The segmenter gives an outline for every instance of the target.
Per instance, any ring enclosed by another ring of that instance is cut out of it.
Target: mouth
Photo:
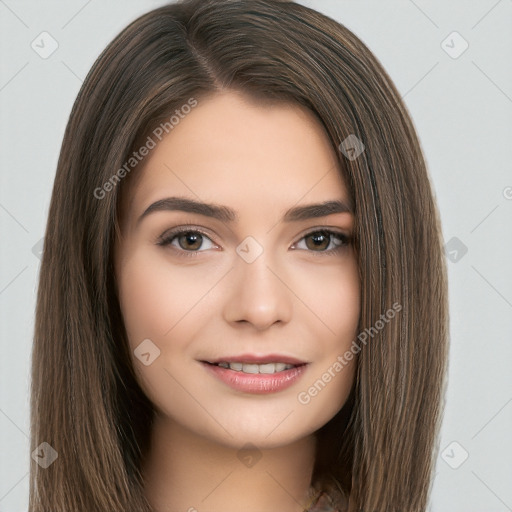
[[[295,384],[305,373],[309,363],[289,356],[277,354],[260,355],[247,354],[238,356],[227,356],[213,360],[203,360],[199,361],[208,372],[208,373],[236,391],[253,394],[260,394],[273,393],[284,390]]]
[[[273,374],[281,372],[306,365],[307,363],[296,364],[280,362],[270,362],[260,363],[246,362],[224,361],[216,362],[202,361],[203,363],[248,374]]]
[[[226,356],[215,359],[200,361],[204,363],[239,372],[250,374],[271,374],[278,373],[308,364],[307,362],[294,357],[280,354],[242,354],[238,355]]]

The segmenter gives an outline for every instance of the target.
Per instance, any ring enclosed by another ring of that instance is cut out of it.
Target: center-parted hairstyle
[[[236,91],[265,104],[285,103],[305,106],[317,116],[338,156],[340,169],[355,209],[354,241],[361,281],[360,333],[376,324],[397,303],[402,309],[359,348],[356,377],[349,400],[337,415],[317,432],[318,448],[312,484],[349,499],[348,511],[413,512],[426,510],[438,446],[438,433],[442,416],[448,346],[447,280],[439,215],[418,138],[400,94],[375,56],[352,32],[338,22],[303,5],[275,0],[187,0],[155,9],[132,22],[103,51],[88,74],[74,104],[64,136],[52,194],[40,271],[32,362],[31,416],[31,451],[46,441],[59,455],[47,469],[31,460],[29,512],[151,512],[144,493],[141,466],[150,438],[153,407],[136,381],[117,295],[112,253],[119,226],[118,220],[120,191],[137,172],[137,165],[121,180],[119,171],[150,133],[193,97],[200,103],[217,91]],[[358,158],[349,158],[337,148],[351,134],[365,145]]]

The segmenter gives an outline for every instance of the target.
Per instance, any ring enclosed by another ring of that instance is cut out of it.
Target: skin
[[[115,270],[120,304],[139,383],[156,408],[151,449],[143,468],[148,499],[157,511],[257,512],[267,510],[302,512],[310,483],[315,455],[315,432],[342,409],[354,380],[356,356],[307,404],[299,403],[298,394],[307,389],[348,349],[355,338],[360,311],[360,285],[356,255],[350,242],[338,251],[325,252],[341,242],[335,235],[320,240],[320,247],[313,245],[311,233],[325,228],[351,236],[355,217],[349,212],[287,223],[280,219],[290,207],[332,200],[350,201],[348,191],[340,175],[335,153],[321,125],[307,109],[286,103],[267,107],[231,90],[204,99],[161,140],[124,184],[120,217],[121,235],[115,246]],[[265,395],[236,391],[209,373],[200,361],[245,353],[289,355],[309,363],[303,376],[288,389]],[[228,223],[195,213],[176,211],[155,211],[136,221],[151,203],[169,196],[178,196],[228,206],[238,212],[239,222]],[[197,243],[178,234],[169,246],[157,245],[160,236],[187,222],[206,233]],[[147,338],[160,350],[160,355],[146,367],[133,352]],[[250,235],[264,251],[249,264],[235,250]],[[244,462],[242,447],[251,442],[259,459],[251,466]]]

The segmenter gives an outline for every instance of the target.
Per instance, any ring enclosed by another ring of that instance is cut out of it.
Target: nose
[[[226,299],[223,309],[224,320],[232,324],[249,324],[257,330],[264,330],[277,323],[284,324],[288,323],[291,319],[293,304],[293,293],[284,272],[276,269],[276,265],[267,258],[265,251],[255,261],[248,263],[238,256],[234,262],[235,267],[229,274],[229,280],[226,284]]]

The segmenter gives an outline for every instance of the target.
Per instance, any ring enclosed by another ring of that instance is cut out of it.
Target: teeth
[[[256,365],[259,366],[259,373],[266,374],[272,374],[280,370],[276,370],[276,364],[272,363],[268,363],[266,364]]]
[[[226,362],[221,362],[217,364],[217,365],[223,368],[239,371],[250,374],[272,374],[293,368],[294,365],[282,363],[268,363],[262,364],[244,363],[234,362],[230,363]]]
[[[259,365],[257,364],[243,364],[242,371],[242,372],[247,373],[254,374],[259,373]]]

